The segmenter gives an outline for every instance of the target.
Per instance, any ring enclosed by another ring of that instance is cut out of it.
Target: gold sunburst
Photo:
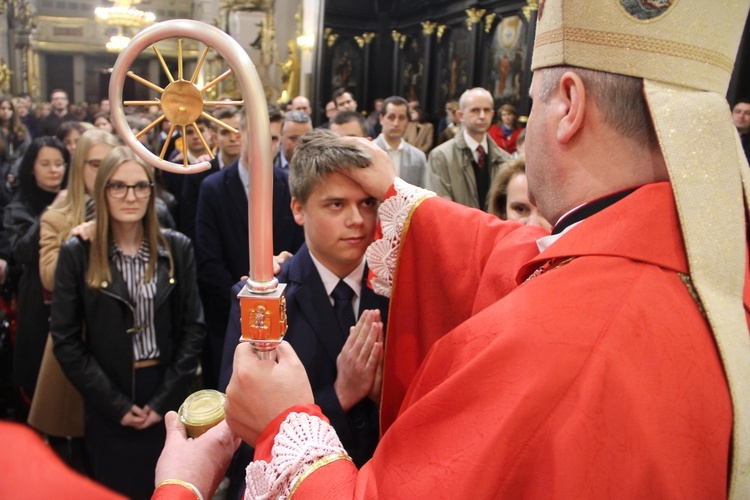
[[[135,135],[137,140],[166,119],[172,123],[164,145],[158,157],[163,160],[176,128],[180,126],[182,138],[186,137],[187,127],[192,126],[200,138],[206,152],[213,160],[214,156],[205,138],[196,124],[197,118],[202,117],[235,134],[239,131],[208,113],[203,109],[207,106],[242,106],[245,101],[208,101],[204,99],[203,93],[215,86],[233,73],[231,68],[201,88],[195,84],[210,47],[204,48],[195,70],[190,80],[183,79],[183,39],[178,39],[178,72],[177,79],[174,78],[157,46],[153,45],[153,49],[170,83],[164,89],[129,70],[127,76],[159,93],[161,97],[156,100],[140,101],[123,101],[124,106],[147,106],[158,105],[162,114]],[[183,156],[183,166],[188,167],[188,155],[184,151]]]

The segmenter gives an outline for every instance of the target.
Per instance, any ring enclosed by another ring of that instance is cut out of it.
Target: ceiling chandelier
[[[117,32],[106,45],[107,50],[111,52],[120,52],[126,48],[130,41],[130,37],[126,34],[125,30],[133,29],[139,30],[154,22],[156,18],[155,14],[151,12],[143,11],[135,7],[142,0],[111,0],[115,6],[109,7],[96,7],[95,12],[96,20],[102,24],[116,28]]]

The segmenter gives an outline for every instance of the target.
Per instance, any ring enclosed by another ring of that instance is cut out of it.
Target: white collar
[[[330,296],[336,286],[341,279],[332,272],[313,256],[312,252],[309,253],[323,283],[327,295]],[[360,296],[363,278],[365,263],[364,255],[362,260],[358,266],[347,276],[343,279],[345,283],[351,287],[357,297]]]
[[[487,134],[484,134],[482,141],[478,142],[471,137],[468,133],[464,127],[462,131],[466,144],[470,148],[472,152],[475,152],[478,146],[481,144],[487,154],[489,152],[487,140]]]

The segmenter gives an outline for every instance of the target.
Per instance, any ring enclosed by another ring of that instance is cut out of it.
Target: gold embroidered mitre
[[[742,299],[747,244],[745,201],[749,207],[750,172],[725,96],[750,5],[749,0],[540,0],[532,65],[534,70],[555,66],[572,66],[642,78],[645,96],[669,173],[689,262],[691,279],[714,335],[729,385],[733,407],[733,425],[730,497],[750,499],[750,338]]]

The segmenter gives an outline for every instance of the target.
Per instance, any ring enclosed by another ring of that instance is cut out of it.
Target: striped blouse
[[[153,278],[150,282],[144,284],[144,278],[147,273],[150,255],[148,244],[144,239],[135,257],[127,255],[115,244],[111,259],[123,278],[136,313],[133,338],[133,353],[135,362],[158,358],[160,353],[157,345],[154,324],[154,299],[156,292],[156,269],[154,269]]]

